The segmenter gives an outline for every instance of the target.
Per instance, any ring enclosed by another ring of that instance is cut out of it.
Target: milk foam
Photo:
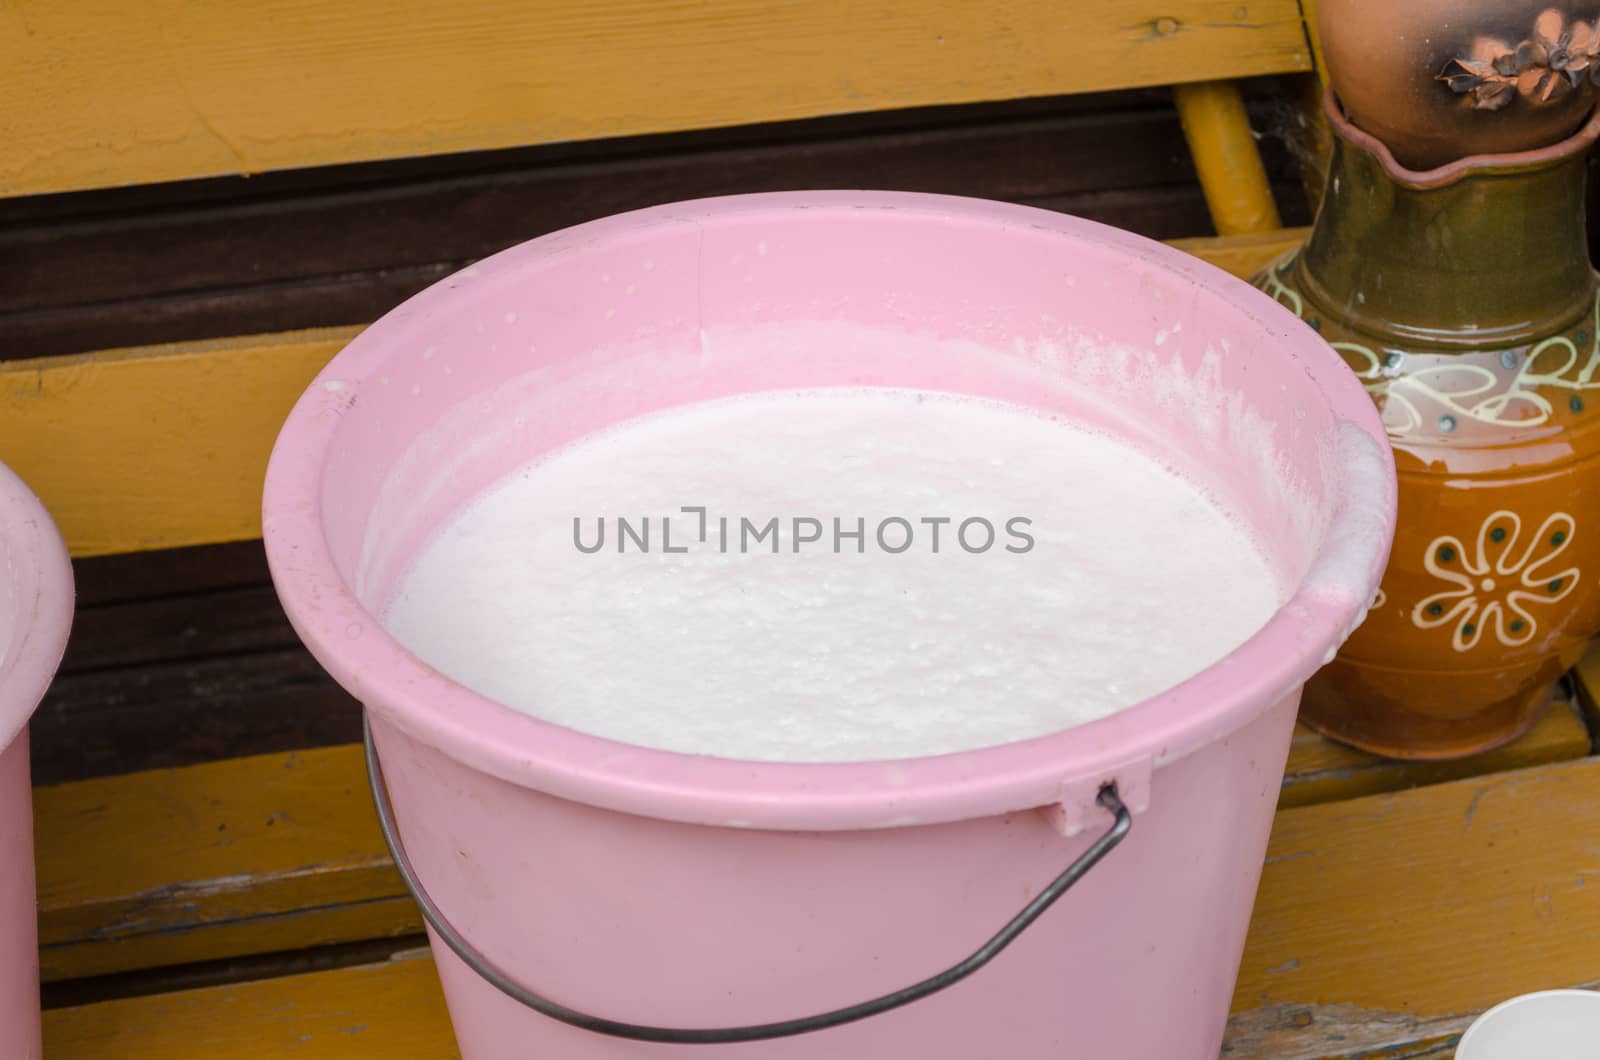
[[[790,761],[855,761],[932,755],[1032,738],[1103,717],[1178,684],[1244,643],[1280,606],[1283,588],[1250,537],[1203,493],[1147,455],[1106,436],[999,402],[908,390],[834,389],[756,394],[668,410],[583,439],[522,468],[473,501],[424,548],[390,600],[384,625],[419,658],[483,695],[550,722],[635,745],[739,759]],[[750,535],[775,519],[776,537]]]

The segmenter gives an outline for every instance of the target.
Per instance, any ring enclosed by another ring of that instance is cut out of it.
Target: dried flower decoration
[[[1514,46],[1497,38],[1477,37],[1470,56],[1452,58],[1437,77],[1458,95],[1470,96],[1472,109],[1493,111],[1503,109],[1519,97],[1535,105],[1557,102],[1584,85],[1585,80],[1600,86],[1600,22],[1590,23],[1575,20],[1568,25],[1560,12],[1552,8],[1540,14],[1530,38]]]

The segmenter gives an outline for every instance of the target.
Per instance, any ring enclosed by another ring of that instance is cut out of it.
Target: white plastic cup
[[[1595,1060],[1600,1057],[1600,993],[1588,990],[1553,990],[1524,995],[1503,1002],[1480,1016],[1464,1033],[1457,1048],[1455,1060]]]

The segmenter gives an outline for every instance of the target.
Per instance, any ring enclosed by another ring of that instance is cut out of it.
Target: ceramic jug
[[[1391,757],[1421,759],[1460,757],[1510,741],[1535,722],[1600,625],[1600,288],[1588,258],[1584,220],[1586,151],[1600,132],[1600,116],[1557,145],[1516,154],[1469,156],[1425,173],[1402,167],[1384,143],[1353,125],[1330,88],[1324,104],[1335,141],[1324,198],[1307,244],[1266,268],[1254,281],[1330,341],[1379,406],[1398,461],[1400,510],[1396,541],[1387,573],[1364,624],[1304,693],[1302,720],[1332,738]]]

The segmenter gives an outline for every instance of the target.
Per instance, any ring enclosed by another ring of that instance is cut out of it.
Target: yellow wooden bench
[[[245,0],[225,5],[76,5],[21,2],[0,9],[0,196],[22,196],[876,110],[1171,85],[1218,236],[1180,241],[1184,249],[1245,276],[1304,236],[1280,225],[1236,82],[1259,75],[1312,75],[1315,53],[1303,4],[1290,0],[1075,0],[952,0],[464,1],[454,4]],[[368,802],[359,748],[341,746],[70,783],[36,790],[42,967],[55,997],[88,977],[113,977],[122,998],[51,1008],[45,1022],[50,1058],[447,1057],[454,1048],[415,909],[387,860]],[[1600,770],[1581,711],[1600,682],[1599,664],[1579,673],[1579,695],[1515,745],[1475,760],[1425,767],[1386,763],[1297,732],[1230,1029],[1229,1057],[1307,1060],[1373,1054],[1422,1057],[1443,1049],[1475,1011],[1520,990],[1600,981],[1600,873],[1593,842]],[[357,329],[333,328],[0,362],[0,457],[33,484],[55,515],[77,557],[257,538],[264,461],[283,416],[310,378]]]

